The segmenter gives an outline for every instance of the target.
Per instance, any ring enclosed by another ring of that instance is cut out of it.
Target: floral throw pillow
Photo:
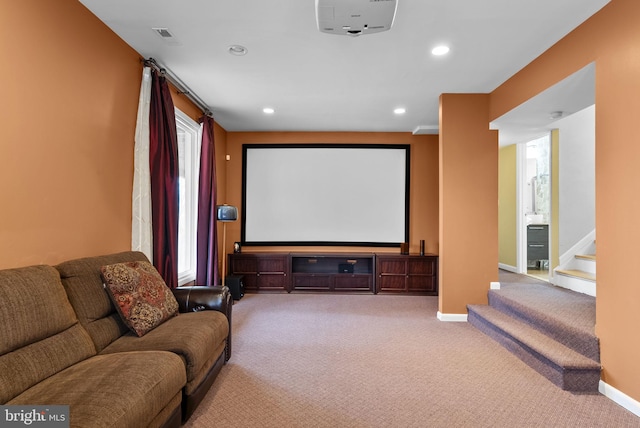
[[[168,319],[178,314],[178,304],[173,294],[153,265],[145,261],[136,261],[103,266],[101,270],[106,289],[127,326],[140,337],[144,335]]]

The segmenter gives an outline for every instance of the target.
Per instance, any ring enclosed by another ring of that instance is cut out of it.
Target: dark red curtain
[[[218,285],[219,274],[218,269],[218,258],[216,216],[215,210],[216,202],[216,181],[214,139],[214,120],[208,116],[203,116],[200,121],[203,125],[200,165],[197,240],[197,267],[196,284],[203,285]]]
[[[150,160],[153,244],[153,264],[170,288],[176,288],[178,284],[178,225],[179,203],[179,173],[177,135],[174,106],[166,79],[153,69],[152,74],[152,86],[150,104]]]

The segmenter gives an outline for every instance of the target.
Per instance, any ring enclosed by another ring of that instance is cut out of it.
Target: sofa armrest
[[[214,310],[223,313],[227,318],[229,325],[229,332],[225,352],[225,361],[228,361],[231,355],[231,351],[232,335],[231,331],[232,321],[232,312],[233,300],[228,287],[212,286],[188,286],[186,287],[179,287],[172,290],[175,297],[179,305],[179,312],[197,312],[203,310]]]
[[[187,286],[177,288],[172,290],[179,305],[179,312],[196,312],[200,310],[215,310],[227,314],[228,306],[232,306],[231,296],[228,287],[210,286]]]

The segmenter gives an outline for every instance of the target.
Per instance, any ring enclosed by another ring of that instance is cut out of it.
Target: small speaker
[[[237,209],[235,206],[225,205],[220,205],[216,207],[216,219],[220,221],[233,221],[237,220]]]
[[[243,276],[239,275],[228,275],[225,279],[225,284],[229,289],[232,296],[233,300],[240,300],[244,295],[244,289]]]
[[[408,255],[409,253],[409,243],[408,243],[404,242],[406,243],[401,243],[400,248],[401,249],[400,251],[402,255]]]

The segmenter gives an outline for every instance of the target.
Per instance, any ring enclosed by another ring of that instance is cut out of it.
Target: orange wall
[[[133,141],[142,66],[136,53],[75,0],[54,1],[23,0],[19,2],[3,1],[0,17],[0,64],[0,80],[3,84],[0,135],[0,194],[2,201],[0,212],[0,268],[42,263],[55,263],[69,258],[129,249],[131,240],[131,188],[133,173]]]
[[[188,116],[199,124],[199,120],[202,116],[202,111],[198,108],[183,94],[179,93],[175,87],[169,82],[169,88],[172,96],[172,100],[174,104],[174,107],[178,109]]]
[[[488,129],[489,96],[485,94],[444,94],[440,96],[439,178],[439,240],[440,244],[439,297],[439,311],[443,314],[467,314],[466,304],[486,304],[490,282],[497,281],[498,251],[498,150],[497,132]]]
[[[437,136],[430,135],[414,136],[409,133],[365,133],[343,132],[227,132],[227,152],[232,158],[227,163],[227,200],[219,201],[241,207],[242,181],[242,145],[262,143],[315,143],[368,144],[409,144],[411,148],[410,217],[410,252],[418,254],[419,250],[419,240],[424,239],[427,252],[438,253],[438,153]],[[379,248],[362,248],[358,249],[341,247],[302,248],[290,247],[254,247],[255,251],[358,251],[399,252],[399,249]],[[240,240],[240,221],[227,224],[227,251],[231,251],[232,242]]]
[[[604,381],[640,402],[640,347],[636,330],[640,322],[640,289],[635,268],[638,241],[640,243],[640,223],[637,216],[640,211],[640,167],[640,131],[637,125],[640,112],[640,48],[640,2],[636,0],[612,0],[607,6],[498,88],[491,95],[491,119],[496,118],[591,62],[596,62],[596,188],[597,274],[596,332],[600,339]]]
[[[0,81],[4,82],[0,108],[0,159],[2,163],[0,170],[0,269],[43,263],[52,264],[73,258],[131,249],[131,198],[133,175],[133,146],[142,68],[140,56],[76,0],[23,0],[19,2],[1,0],[0,25]],[[174,104],[196,120],[200,113],[186,98],[174,92]],[[225,131],[216,127],[216,138],[224,145]]]

